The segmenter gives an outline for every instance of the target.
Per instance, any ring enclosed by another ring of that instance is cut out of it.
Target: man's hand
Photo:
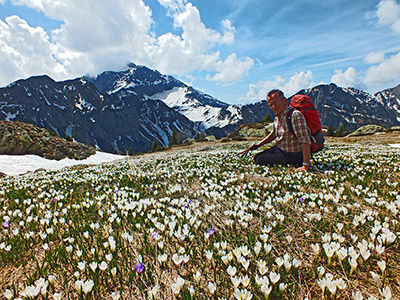
[[[247,152],[258,149],[260,147],[256,144],[252,144],[250,147],[245,150],[238,153],[237,155],[241,155],[245,156],[249,153]]]
[[[302,166],[298,168],[296,168],[296,171],[301,172],[305,172],[309,171],[309,166]]]

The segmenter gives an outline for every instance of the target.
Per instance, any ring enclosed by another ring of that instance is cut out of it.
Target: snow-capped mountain
[[[204,130],[212,127],[219,127],[221,128],[231,124],[240,122],[243,118],[239,107],[235,105],[228,105],[208,96],[209,95],[202,94],[190,87],[175,87],[169,90],[149,96],[149,99],[156,100],[161,100],[169,106],[184,115],[193,122],[199,122]],[[204,99],[211,100],[209,101],[204,101]]]
[[[105,72],[99,75],[95,78],[86,78],[90,81],[95,84],[99,91],[110,95],[114,94],[118,95],[121,99],[129,95],[134,95],[145,99],[160,100],[170,107],[179,112],[190,120],[197,123],[198,129],[202,131],[211,127],[216,127],[221,128],[234,123],[238,123],[243,119],[240,108],[234,105],[229,105],[216,99],[211,96],[198,91],[171,76],[163,75],[156,71],[143,66],[137,66],[131,63],[128,70],[120,72]]]
[[[113,94],[102,93],[90,82],[82,78],[60,82],[56,82],[47,76],[38,76],[23,80],[19,80],[0,90],[0,118],[8,121],[17,120],[55,131],[61,137],[71,136],[77,141],[87,144],[96,146],[103,151],[117,153],[148,151],[156,138],[159,146],[167,146],[174,131],[178,131],[183,136],[193,137],[197,132],[193,123],[184,116],[170,108],[161,101],[149,101],[133,95],[127,95],[123,97]]]
[[[159,146],[168,146],[173,135],[181,141],[185,138],[193,137],[202,132],[215,135],[218,139],[232,132],[244,123],[256,123],[268,114],[273,118],[273,114],[265,100],[245,105],[229,105],[195,89],[172,77],[146,67],[130,64],[126,70],[119,72],[111,71],[103,72],[94,78],[86,77],[57,82],[47,76],[37,76],[24,80],[20,80],[0,89],[0,119],[11,121],[17,120],[52,130],[62,137],[70,136],[80,142],[96,146],[104,151],[116,153],[138,152],[150,150],[156,140]],[[318,86],[299,92],[310,96],[319,112],[323,127],[331,125],[336,129],[342,123],[350,130],[366,124],[376,124],[388,127],[400,124],[400,86],[373,95],[351,88],[342,88],[331,84]]]
[[[348,130],[354,130],[362,125],[375,124],[385,127],[389,127],[400,124],[399,97],[394,93],[386,92],[382,92],[372,95],[366,92],[353,88],[343,88],[333,84],[321,85],[308,89],[299,91],[299,94],[304,94],[309,96],[313,101],[319,113],[323,127],[327,127],[331,124],[336,130],[341,124],[345,124]],[[400,90],[398,85],[397,90]]]

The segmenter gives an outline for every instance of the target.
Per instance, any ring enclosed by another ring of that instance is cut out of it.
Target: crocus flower
[[[4,293],[5,294],[3,294],[6,299],[12,299],[13,295],[12,291],[8,289],[6,289]]]
[[[144,265],[142,263],[138,263],[134,265],[134,267],[139,274],[144,270]]]
[[[214,283],[209,282],[208,285],[209,292],[212,294],[214,294],[216,289],[216,284]]]
[[[3,228],[5,229],[9,229],[9,221],[4,221],[2,224]]]
[[[207,233],[208,233],[210,237],[214,234],[215,230],[213,228],[209,228],[208,230],[207,228]]]
[[[84,282],[82,286],[82,289],[85,295],[87,295],[90,291],[91,293],[92,287],[93,289],[94,284],[93,280],[88,280]]]

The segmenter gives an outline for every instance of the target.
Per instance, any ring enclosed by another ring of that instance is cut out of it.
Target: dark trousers
[[[297,167],[302,165],[303,159],[302,152],[296,153],[289,153],[282,150],[276,146],[268,149],[255,155],[254,160],[256,164],[263,165],[272,165],[276,164],[281,165],[293,165]]]

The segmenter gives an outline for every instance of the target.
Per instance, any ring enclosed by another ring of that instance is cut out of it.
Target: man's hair
[[[267,95],[267,97],[273,96],[272,95],[272,94],[277,93],[280,97],[281,99],[284,98],[284,94],[281,90],[277,89],[272,89],[274,90],[269,91]]]

